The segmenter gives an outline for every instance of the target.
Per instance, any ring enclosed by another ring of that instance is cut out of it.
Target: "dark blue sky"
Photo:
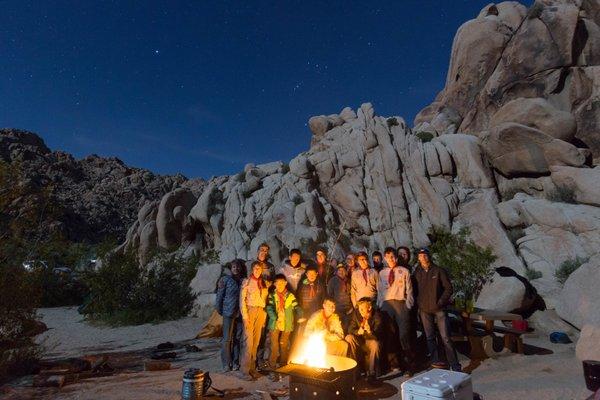
[[[413,116],[443,88],[454,33],[463,22],[474,17],[488,1],[462,0],[369,2],[303,2],[94,1],[18,1],[3,2],[0,49],[0,126],[21,128],[39,133],[52,149],[61,149],[80,157],[93,153],[118,157],[128,164],[161,173],[182,173],[191,178],[236,173],[248,162],[288,161],[309,146],[310,133],[305,123],[311,115],[337,113],[345,106],[356,108],[363,102],[372,101],[378,115],[401,115],[412,125]]]

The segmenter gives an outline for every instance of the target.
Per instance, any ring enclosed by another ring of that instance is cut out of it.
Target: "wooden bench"
[[[522,338],[521,334],[527,333],[526,331],[518,330],[513,328],[501,326],[493,326],[493,332],[503,334],[504,336],[504,347],[510,349],[511,349],[512,343],[515,343],[517,353],[522,354],[524,353],[524,347]],[[473,327],[484,329],[486,328],[485,323],[475,321],[471,323]]]

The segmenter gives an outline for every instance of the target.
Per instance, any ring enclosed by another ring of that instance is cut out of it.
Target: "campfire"
[[[330,399],[356,399],[355,373],[357,362],[350,358],[330,355],[326,354],[326,345],[323,333],[314,333],[304,340],[302,344],[290,359],[290,363],[276,371],[290,376],[290,400],[313,399],[325,400]]]

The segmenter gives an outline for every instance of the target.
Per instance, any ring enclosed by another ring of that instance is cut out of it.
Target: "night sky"
[[[402,115],[411,126],[415,114],[443,88],[454,34],[461,24],[474,17],[489,0],[398,1],[386,2],[292,2],[74,1],[18,1],[2,2],[0,82],[0,126],[26,129],[40,134],[51,149],[68,151],[78,158],[94,153],[104,156],[116,156],[128,164],[164,174],[182,173],[190,178],[237,173],[248,162],[288,161],[309,147],[310,133],[306,123],[311,115],[338,113],[345,105],[356,109],[362,102],[373,102],[377,115]]]

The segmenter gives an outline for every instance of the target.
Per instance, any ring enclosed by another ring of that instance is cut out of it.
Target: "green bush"
[[[573,188],[569,187],[557,187],[548,193],[546,197],[549,201],[555,202],[559,202],[573,204],[577,204],[575,193]]]
[[[417,132],[415,136],[420,139],[423,143],[429,142],[434,138],[434,134],[430,132],[422,131],[421,132]]]
[[[392,117],[386,120],[388,127],[397,126],[399,126],[399,123],[397,119],[398,118]]]
[[[532,280],[538,279],[542,277],[543,276],[542,272],[534,269],[528,268],[526,268],[525,275],[526,278],[531,281]]]
[[[467,228],[463,228],[457,233],[452,233],[442,228],[432,228],[429,234],[430,239],[432,243],[431,248],[432,257],[436,264],[446,269],[450,275],[454,289],[455,295],[464,297],[465,299],[476,298],[479,294],[484,284],[491,279],[494,271],[491,266],[496,258],[489,247],[484,248],[476,244],[469,238],[470,232]]]
[[[525,236],[526,234],[523,228],[515,227],[507,230],[507,235],[513,245],[516,246],[517,242],[517,240]]]
[[[196,272],[196,259],[185,260],[177,256],[161,254],[157,255],[147,267],[140,267],[134,252],[125,254],[113,254],[104,261],[100,270],[87,274],[86,281],[90,290],[90,299],[80,310],[91,320],[102,322],[111,325],[131,325],[156,322],[181,318],[187,315],[192,308],[195,297],[189,285]]]
[[[564,284],[570,275],[582,265],[588,261],[588,258],[577,257],[574,259],[564,261],[555,272],[555,277],[560,284]]]

